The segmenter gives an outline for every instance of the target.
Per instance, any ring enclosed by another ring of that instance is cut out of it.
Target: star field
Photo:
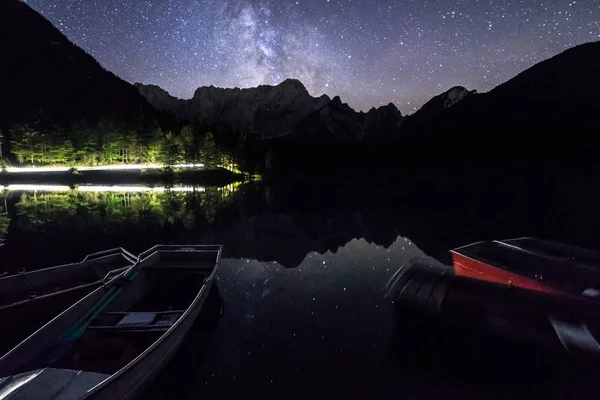
[[[433,96],[457,84],[480,91],[487,91],[536,63],[578,44],[600,40],[600,2],[596,0],[331,0],[144,0],[25,0],[28,4],[47,18],[70,39],[94,56],[102,65],[127,81],[157,84],[179,98],[190,98],[197,87],[211,85],[222,87],[250,87],[262,84],[276,84],[288,77],[300,79],[312,95],[338,95],[356,109],[363,110],[393,102],[405,113],[412,112]]]

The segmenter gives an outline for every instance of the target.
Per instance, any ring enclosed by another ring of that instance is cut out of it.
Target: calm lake
[[[475,241],[532,235],[592,247],[598,238],[598,215],[574,206],[569,196],[554,196],[551,202],[540,203],[541,195],[533,197],[488,185],[486,190],[468,192],[455,183],[403,184],[355,178],[333,182],[290,180],[269,184],[230,185],[221,187],[176,186],[163,187],[83,185],[76,188],[57,185],[11,185],[0,193],[0,235],[7,243],[0,249],[0,272],[33,269],[80,260],[88,253],[119,246],[137,254],[157,243],[223,243],[225,256],[218,270],[216,287],[182,350],[147,393],[148,398],[405,398],[573,398],[597,393],[597,369],[538,353],[535,349],[459,331],[401,315],[383,297],[383,286],[402,263],[425,253],[448,263],[448,249]]]

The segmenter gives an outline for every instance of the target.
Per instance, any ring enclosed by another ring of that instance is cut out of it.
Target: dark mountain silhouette
[[[419,127],[420,125],[439,117],[444,114],[445,111],[467,97],[477,93],[476,90],[469,91],[469,90],[463,87],[458,86],[452,88],[445,92],[439,95],[434,97],[425,104],[414,114],[406,118],[402,127],[403,132],[407,132],[414,127]]]
[[[403,127],[398,145],[406,150],[402,155],[408,158],[417,169],[439,170],[440,166],[467,172],[479,169],[483,171],[542,172],[594,169],[598,166],[596,136],[598,132],[600,108],[600,41],[577,46],[532,67],[488,93],[470,95],[441,113],[429,113],[428,118],[423,118],[420,112],[411,117]]]
[[[191,100],[181,100],[171,96],[159,86],[135,84],[138,89],[155,108],[169,111],[179,118],[187,120],[195,120],[213,126],[222,127],[235,133],[261,139],[277,137],[288,134],[296,124],[309,114],[330,102],[330,98],[324,95],[318,98],[312,97],[300,81],[292,79],[288,79],[276,86],[262,85],[255,88],[243,89],[236,88],[230,89],[217,88],[213,86],[198,88]]]
[[[139,83],[134,83],[134,86],[149,103],[157,110],[167,112],[182,120],[189,120],[193,118],[191,105],[188,101],[180,99],[170,95],[168,92],[157,85],[146,85]]]
[[[119,123],[142,125],[153,125],[152,108],[133,86],[103,68],[94,58],[72,43],[46,19],[23,2],[16,0],[1,0],[0,5],[0,78],[0,129],[7,129],[10,124],[21,122],[66,126],[75,122],[89,124],[108,118]]]
[[[191,100],[177,99],[158,86],[152,85],[135,84],[139,91],[156,109],[170,111],[178,118],[188,120],[196,120],[211,126],[222,127],[230,131],[256,139],[266,139],[281,138],[301,139],[318,137],[330,140],[359,140],[365,138],[379,138],[383,134],[393,134],[400,125],[402,118],[400,111],[392,104],[364,113],[355,111],[337,97],[332,100],[326,95],[316,98],[311,96],[300,81],[293,79],[288,79],[276,86],[262,85],[255,88],[243,89],[236,88],[232,89],[217,88],[213,86],[198,88]]]
[[[318,138],[327,138],[342,141],[351,141],[366,140],[377,141],[387,137],[392,137],[397,133],[404,117],[393,103],[379,108],[373,108],[366,113],[353,110],[348,104],[342,102],[338,95],[333,100],[304,118],[296,125],[288,136],[294,139],[301,140],[307,137]]]
[[[157,107],[167,109],[178,116],[227,127],[232,131],[264,142],[256,146],[261,157],[270,152],[275,165],[289,171],[296,169],[317,171],[351,169],[393,169],[409,167],[414,171],[476,173],[498,172],[503,170],[540,172],[549,168],[568,169],[596,166],[594,134],[597,130],[597,116],[600,110],[600,41],[577,46],[536,65],[487,93],[479,94],[461,87],[455,87],[429,101],[414,115],[403,117],[393,104],[364,113],[355,111],[337,97],[331,100],[325,96],[312,98],[301,83],[295,80],[288,80],[277,86],[264,86],[248,89],[199,88],[191,101],[178,100],[159,88],[136,85],[146,98]]]
[[[78,125],[67,134],[72,142],[75,135],[85,142],[85,128],[118,127],[125,137],[134,134],[142,145],[147,146],[145,135],[156,127],[155,119],[169,121],[170,129],[178,131],[185,121],[192,121],[227,136],[227,144],[244,150],[261,169],[323,172],[327,170],[372,170],[482,174],[589,170],[598,167],[595,135],[598,131],[597,118],[600,110],[600,42],[579,45],[536,65],[487,93],[479,94],[461,87],[455,87],[432,99],[413,115],[406,117],[392,104],[364,113],[355,111],[337,97],[312,97],[299,80],[289,79],[276,86],[265,85],[248,89],[223,89],[212,86],[198,88],[191,100],[179,100],[157,86],[136,84],[136,88],[106,70],[91,56],[73,44],[48,21],[19,0],[1,0],[0,5],[0,104],[0,130],[9,131],[11,125],[19,122],[34,123],[54,133],[52,128]]]
[[[432,175],[490,176],[530,174],[553,177],[562,174],[564,182],[574,179],[584,179],[586,174],[600,174],[596,136],[599,125],[597,119],[600,114],[600,49],[600,41],[577,46],[534,66],[487,93],[479,94],[461,87],[455,87],[429,101],[415,114],[404,118],[396,125],[396,118],[386,119],[364,139],[377,135],[375,140],[365,140],[352,144],[343,140],[326,140],[328,131],[337,131],[336,138],[356,137],[356,123],[347,123],[353,113],[337,99],[322,109],[323,116],[310,115],[297,126],[298,131],[290,137],[296,139],[293,144],[281,139],[269,142],[277,166],[288,172],[297,170],[308,173],[338,172],[343,171],[427,174]],[[331,109],[333,117],[324,111]]]

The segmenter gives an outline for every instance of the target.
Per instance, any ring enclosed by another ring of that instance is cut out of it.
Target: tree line
[[[225,146],[217,143],[211,130],[202,124],[193,122],[163,130],[157,126],[142,128],[125,124],[105,117],[96,124],[75,123],[68,127],[46,126],[34,122],[13,124],[4,132],[0,131],[0,164],[41,165],[86,166],[117,164],[156,163],[169,167],[179,164],[204,164],[206,169],[215,169],[221,167],[233,170],[238,168],[234,152]]]

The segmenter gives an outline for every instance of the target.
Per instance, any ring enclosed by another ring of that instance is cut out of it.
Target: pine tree
[[[167,168],[171,168],[172,166],[177,164],[181,162],[181,147],[177,137],[170,131],[167,131],[163,138],[161,143],[159,156],[157,161],[158,161]]]
[[[208,132],[205,137],[203,144],[201,153],[202,155],[202,160],[206,169],[217,169],[220,165],[220,153],[217,148],[212,132]]]
[[[197,163],[200,157],[201,147],[198,134],[191,124],[186,124],[181,130],[180,136],[182,145],[185,162],[190,163]]]
[[[11,127],[12,145],[12,152],[16,155],[19,162],[22,163],[29,161],[33,164],[35,160],[40,158],[40,152],[39,154],[41,136],[39,131],[29,124],[16,124]]]

